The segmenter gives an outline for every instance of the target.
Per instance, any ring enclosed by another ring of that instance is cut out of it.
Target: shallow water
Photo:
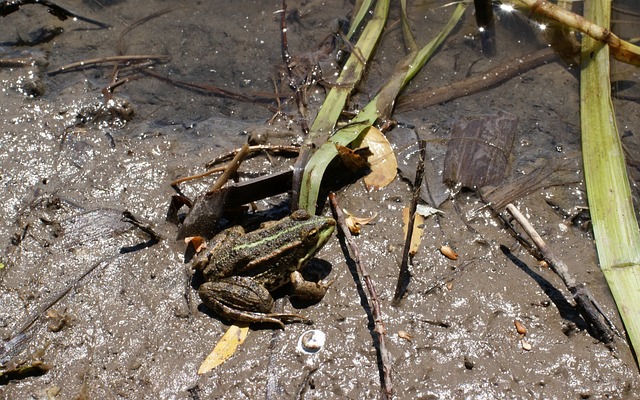
[[[314,355],[298,354],[294,347],[307,326],[291,325],[272,342],[272,330],[255,328],[235,356],[213,372],[198,377],[196,370],[228,326],[200,306],[184,260],[185,244],[175,241],[176,227],[164,222],[171,194],[170,180],[202,171],[204,163],[243,144],[249,131],[270,121],[278,105],[273,101],[244,102],[181,87],[142,74],[114,91],[120,105],[124,100],[136,112],[127,121],[115,106],[104,111],[101,90],[111,82],[111,67],[87,68],[49,76],[46,72],[72,62],[119,54],[170,55],[171,61],[152,67],[160,75],[263,98],[272,92],[282,72],[279,5],[244,0],[218,4],[189,1],[127,32],[119,49],[120,34],[132,23],[176,4],[168,1],[124,1],[68,3],[75,12],[114,26],[100,30],[80,21],[58,21],[42,7],[30,6],[2,19],[0,26],[0,57],[33,57],[37,65],[21,68],[0,68],[0,156],[1,208],[0,237],[5,268],[0,271],[0,333],[8,340],[26,320],[91,267],[96,267],[52,308],[69,319],[59,332],[46,327],[49,321],[43,316],[28,330],[31,338],[21,357],[25,358],[42,348],[49,373],[0,385],[0,399],[40,398],[44,390],[57,385],[60,398],[225,398],[260,398],[270,389],[273,398],[378,398],[381,380],[367,314],[337,238],[332,240],[317,256],[331,263],[334,283],[321,303],[296,311],[309,316],[326,335],[325,348]],[[482,399],[638,398],[640,393],[639,373],[627,344],[619,339],[612,350],[590,337],[559,278],[518,245],[474,194],[463,192],[439,206],[445,215],[427,219],[421,247],[414,259],[409,295],[399,308],[391,306],[402,249],[401,209],[411,201],[410,184],[399,178],[382,191],[367,192],[359,181],[338,193],[341,206],[356,215],[377,215],[374,225],[365,226],[357,241],[380,296],[397,399],[467,398]],[[519,118],[509,180],[531,171],[535,161],[579,157],[580,144],[578,83],[573,71],[554,61],[487,91],[440,105],[394,115],[399,122],[415,128],[409,133],[430,141],[431,182],[439,179],[452,123],[460,117],[509,111]],[[585,282],[620,329],[622,325],[598,265],[591,232],[571,224],[571,217],[587,205],[583,182],[541,189],[516,203],[549,244],[558,251],[578,281]],[[406,91],[443,86],[545,46],[542,37],[522,19],[504,15],[498,23],[498,55],[485,59],[471,35],[474,31],[472,10],[467,11],[464,21]],[[322,62],[325,79],[332,81],[331,59],[318,52],[318,45],[331,33],[337,18],[346,17],[353,6],[347,1],[289,3],[289,11],[298,10],[301,18],[289,22],[288,45],[294,57]],[[638,158],[640,122],[638,71],[613,64],[623,77],[618,83],[627,100],[614,100],[620,131],[631,158]],[[403,51],[400,24],[393,24],[385,32],[365,82],[350,102],[362,108],[390,73]],[[427,43],[441,28],[451,9],[420,2],[411,6],[412,26],[420,43]],[[118,220],[124,209],[151,223],[164,239],[145,248],[148,237]],[[259,157],[247,163],[243,178],[289,167],[292,159]],[[65,30],[47,43],[27,47],[16,43],[37,36],[37,28]],[[297,113],[291,102],[284,104],[280,123],[299,133]],[[513,324],[516,318],[525,324],[530,351],[525,350]],[[452,246],[460,257],[453,262],[437,251],[443,243]],[[637,21],[634,15],[620,15],[620,32],[637,36],[625,21]],[[186,185],[185,193],[194,198],[210,181]],[[323,98],[321,89],[308,99],[312,116]],[[636,198],[640,170],[630,164]],[[522,264],[515,265],[499,248],[505,245]],[[270,208],[282,199],[258,202],[260,209]],[[397,21],[399,13],[394,4],[390,20]],[[397,335],[402,330],[413,336],[410,341]],[[439,285],[455,270],[449,285]]]

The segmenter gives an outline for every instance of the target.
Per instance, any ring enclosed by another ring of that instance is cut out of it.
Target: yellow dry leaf
[[[410,255],[415,255],[419,247],[424,229],[423,227],[424,221],[424,217],[416,212],[413,228],[413,232],[410,249]],[[402,212],[403,214],[403,229],[405,240],[407,236],[407,229],[409,221],[410,215],[410,211],[408,207],[404,207]]]
[[[364,137],[361,144],[362,147],[368,147],[372,154],[368,159],[371,167],[371,173],[364,178],[365,183],[369,189],[380,189],[392,182],[397,174],[397,161],[395,155],[391,146],[387,139],[381,131],[372,126],[367,132]]]
[[[357,217],[353,215],[346,210],[343,210],[346,215],[345,222],[350,231],[354,235],[358,235],[361,229],[361,225],[365,225],[370,223],[377,215],[377,213],[370,217]]]
[[[205,374],[223,363],[232,356],[247,337],[249,328],[248,324],[243,324],[241,325],[231,325],[222,337],[213,350],[206,358],[198,369],[198,374]]]

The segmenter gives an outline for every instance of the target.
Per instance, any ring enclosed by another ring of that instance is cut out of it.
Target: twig
[[[519,57],[514,60],[485,72],[447,86],[434,89],[428,89],[398,97],[396,111],[402,112],[431,106],[474,94],[494,87],[527,71],[536,68],[553,60],[556,56],[553,50],[549,49],[545,49],[526,56]]]
[[[210,85],[200,84],[169,78],[152,70],[147,69],[141,72],[179,87],[185,87],[194,90],[239,101],[252,102],[252,103],[259,102],[269,102],[274,100],[277,95],[273,94],[255,93],[247,95],[218,87]],[[289,97],[283,95],[279,95],[282,97]]]
[[[294,153],[299,153],[301,147],[290,145],[253,145],[249,147],[249,152],[251,153],[264,151],[269,152]],[[235,156],[241,149],[237,149],[222,155],[206,163],[205,166],[207,168],[211,168],[215,165],[221,162],[231,158]]]
[[[125,48],[124,39],[127,34],[132,30],[155,18],[159,17],[174,10],[174,8],[166,8],[138,20],[133,23],[126,28],[120,33],[117,44],[116,48],[119,55],[125,54]]]
[[[210,175],[214,173],[221,172],[225,171],[225,169],[224,165],[220,167],[212,168],[202,173],[188,176],[176,179],[170,183],[170,186],[174,187],[184,182],[196,179],[200,179]]]
[[[361,259],[359,250],[353,239],[348,227],[346,226],[344,214],[340,208],[335,193],[328,194],[333,212],[351,253],[350,255],[356,265],[359,274],[363,280],[367,288],[369,295],[367,299],[372,308],[372,313],[374,321],[374,327],[373,331],[377,334],[378,343],[377,350],[378,350],[382,369],[382,395],[384,399],[392,398],[393,392],[393,388],[391,372],[391,357],[386,348],[384,322],[383,324],[381,313],[380,301],[368,271]]]
[[[210,189],[209,192],[214,192],[219,189],[223,187],[226,182],[234,175],[235,175],[242,162],[246,157],[249,153],[249,144],[244,144],[243,146],[233,159],[228,163],[223,172]]]
[[[596,338],[606,344],[610,343],[613,340],[615,327],[611,321],[603,313],[601,308],[584,284],[577,284],[569,272],[568,268],[552,251],[547,245],[529,222],[513,204],[508,204],[505,209],[518,221],[525,231],[531,238],[534,243],[551,269],[559,276],[572,294],[575,301],[581,314],[585,320],[592,328]]]
[[[424,290],[424,295],[428,295],[448,284],[451,282],[453,282],[456,277],[464,272],[468,266],[472,265],[474,261],[466,261],[450,273],[441,278],[435,283],[430,286],[425,292]]]
[[[419,143],[420,153],[420,157],[417,168],[414,182],[412,199],[410,207],[409,218],[407,229],[407,234],[403,251],[403,256],[393,301],[394,306],[398,306],[402,298],[406,293],[410,280],[409,262],[411,242],[413,235],[413,230],[415,219],[415,215],[424,173],[424,164],[426,157],[426,141],[422,140]]]
[[[135,61],[153,61],[162,62],[169,61],[171,57],[164,55],[117,55],[85,60],[72,63],[65,65],[48,72],[49,75],[53,75],[71,70],[77,68],[83,68],[89,66],[106,63],[116,63],[124,61],[126,62]]]
[[[25,333],[33,324],[36,321],[49,309],[68,294],[82,280],[99,266],[107,261],[110,261],[115,257],[111,256],[106,256],[90,266],[81,275],[76,278],[62,290],[52,297],[31,316],[16,330],[14,336]]]

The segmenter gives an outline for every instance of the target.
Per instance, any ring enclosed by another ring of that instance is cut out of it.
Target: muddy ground
[[[281,332],[256,325],[235,356],[211,373],[196,375],[197,368],[229,326],[200,305],[185,259],[185,244],[175,240],[177,228],[165,221],[173,179],[202,171],[205,162],[246,142],[248,130],[263,126],[274,116],[275,102],[246,102],[176,86],[143,74],[116,89],[117,103],[134,112],[126,122],[121,108],[104,109],[101,91],[111,81],[111,66],[80,69],[50,76],[46,72],[72,62],[121,54],[169,55],[171,61],[152,67],[160,75],[252,95],[272,93],[283,71],[280,51],[279,2],[243,1],[209,3],[189,0],[126,33],[119,47],[119,35],[134,22],[177,4],[169,1],[98,1],[60,2],[77,13],[113,26],[103,30],[82,21],[59,21],[40,6],[26,6],[0,22],[0,58],[32,57],[35,66],[0,68],[0,154],[1,208],[0,332],[4,341],[12,338],[58,294],[69,291],[26,330],[28,340],[16,360],[40,359],[51,367],[47,373],[0,384],[1,399],[52,398],[211,399],[241,398],[359,399],[380,397],[380,374],[371,331],[370,310],[336,237],[317,255],[335,281],[322,302],[297,310],[285,300],[285,309],[308,315],[327,336],[325,347],[313,356],[296,352],[297,339],[310,327],[294,323]],[[411,184],[398,177],[386,188],[368,193],[361,181],[344,188],[337,195],[342,207],[359,216],[377,215],[356,239],[378,292],[391,356],[396,399],[470,398],[475,399],[627,399],[640,397],[639,371],[626,340],[618,338],[611,348],[595,340],[587,331],[560,279],[522,248],[472,192],[462,192],[440,205],[443,215],[427,219],[422,243],[414,260],[409,293],[400,307],[391,306],[402,250],[401,209],[411,201]],[[578,88],[575,70],[555,61],[487,91],[444,104],[395,115],[396,120],[411,127],[396,136],[429,139],[431,181],[438,182],[451,124],[461,117],[508,111],[520,118],[508,180],[530,172],[535,161],[575,159],[575,183],[540,189],[516,202],[549,244],[560,254],[578,281],[587,285],[620,330],[622,325],[598,264],[591,231],[574,217],[587,205],[579,159],[580,142]],[[463,22],[406,91],[442,86],[544,47],[544,41],[524,19],[503,15],[498,25],[498,55],[488,60],[472,38],[474,19],[469,8]],[[331,61],[318,52],[318,46],[353,8],[349,1],[289,1],[289,10],[300,13],[289,21],[288,37],[291,54],[301,60],[320,61],[329,83],[332,79]],[[363,108],[403,53],[398,6],[394,1],[389,24],[367,77],[351,104]],[[615,64],[622,99],[615,99],[619,127],[631,158],[637,161],[640,130],[638,71]],[[426,43],[439,31],[452,8],[437,8],[445,2],[419,2],[411,5],[412,26],[420,43]],[[242,168],[242,178],[287,168],[293,159],[259,156]],[[163,238],[156,243],[120,218],[125,209],[151,224]],[[287,105],[283,110],[290,127],[292,138],[300,132],[296,111]],[[447,243],[460,255],[456,261],[443,257],[437,249]],[[186,195],[195,197],[211,180],[185,186]],[[526,326],[527,351],[513,324],[516,319]],[[310,97],[311,113],[323,99],[322,89]],[[261,210],[280,204],[283,197],[257,203]],[[637,198],[639,171],[629,166]],[[620,24],[619,31],[633,37],[632,24]],[[398,144],[401,165],[408,149]],[[630,1],[617,4],[630,10],[636,4]],[[40,43],[42,32],[56,37]],[[624,14],[620,19],[637,21],[637,17]]]

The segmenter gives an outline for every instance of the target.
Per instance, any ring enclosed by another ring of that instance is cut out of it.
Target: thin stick
[[[211,175],[211,174],[224,171],[226,167],[222,166],[210,169],[202,173],[188,176],[176,179],[170,183],[172,187],[187,181],[196,179],[200,179],[207,176]]]
[[[78,68],[82,68],[99,64],[116,62],[139,61],[146,61],[151,60],[161,62],[169,61],[172,57],[165,55],[119,55],[115,56],[109,56],[85,60],[72,63],[65,65],[48,72],[49,75],[52,75],[69,71]]]
[[[378,344],[377,348],[381,362],[382,372],[382,395],[384,399],[391,398],[393,394],[393,386],[391,372],[391,357],[386,348],[384,322],[383,324],[381,313],[380,301],[368,271],[360,256],[359,250],[353,239],[351,233],[346,225],[344,214],[340,208],[335,193],[330,193],[329,197],[334,215],[335,215],[342,233],[349,248],[350,255],[356,265],[358,272],[366,287],[369,294],[367,301],[371,305],[374,322],[374,332],[377,334]]]
[[[244,144],[243,146],[233,159],[233,160],[228,163],[224,171],[210,189],[209,191],[210,193],[220,189],[229,179],[232,176],[236,173],[243,160],[244,160],[249,153],[249,144]]]
[[[403,252],[403,256],[393,301],[394,306],[398,306],[402,298],[406,293],[411,277],[409,269],[410,248],[413,235],[413,230],[415,219],[415,215],[424,173],[424,164],[426,157],[426,141],[422,140],[419,143],[420,153],[420,157],[417,168],[414,182],[412,199],[410,207],[409,219]]]
[[[525,231],[530,237],[551,269],[559,276],[572,294],[575,301],[581,314],[585,320],[593,329],[596,338],[606,344],[613,340],[613,330],[615,327],[611,321],[602,313],[601,308],[587,288],[582,284],[577,284],[575,280],[569,272],[568,268],[553,252],[547,245],[529,222],[513,204],[508,204],[505,209],[518,221]]]
[[[296,153],[300,153],[300,147],[291,145],[254,145],[249,147],[249,152],[251,153],[264,151],[269,152]],[[206,168],[210,168],[219,163],[235,156],[239,152],[241,151],[241,147],[228,153],[222,155],[206,163],[205,166]]]
[[[162,75],[150,69],[147,69],[141,72],[176,86],[186,87],[190,89],[240,101],[253,102],[251,103],[273,101],[276,96],[275,94],[271,94],[255,93],[247,95],[218,87],[210,85],[200,84],[174,79]],[[280,95],[284,98],[289,96]]]

